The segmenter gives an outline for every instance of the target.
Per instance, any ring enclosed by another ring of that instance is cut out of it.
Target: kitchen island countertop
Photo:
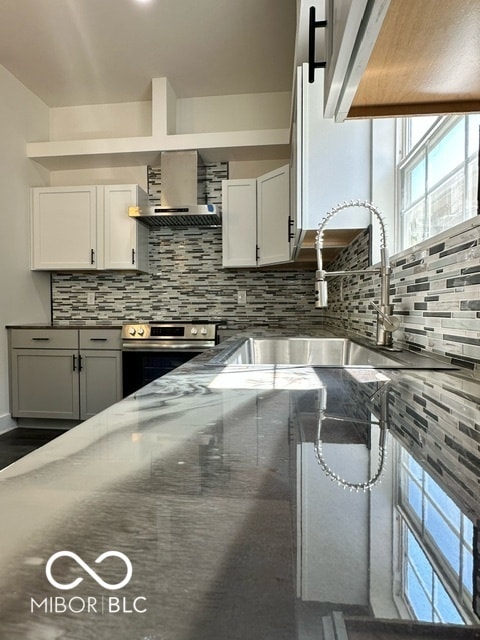
[[[198,639],[307,640],[321,637],[319,628],[332,613],[340,611],[352,639],[364,619],[388,629],[404,620],[442,620],[451,637],[478,637],[478,538],[480,457],[478,449],[479,383],[440,371],[252,367],[209,366],[211,355],[205,353],[78,426],[0,472],[0,579],[1,585],[0,638],[7,640],[87,639],[190,640]],[[374,478],[371,489],[362,490]]]

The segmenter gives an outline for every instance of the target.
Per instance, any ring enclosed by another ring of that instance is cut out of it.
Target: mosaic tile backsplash
[[[292,334],[307,333],[322,327],[375,340],[376,315],[369,301],[379,302],[380,280],[373,275],[329,279],[329,307],[323,310],[314,308],[314,270],[227,270],[222,267],[222,241],[220,228],[162,228],[150,230],[149,246],[151,274],[136,274],[119,272],[91,273],[52,273],[52,318],[54,323],[99,321],[108,322],[147,321],[199,318],[224,320],[232,329],[244,329],[261,325],[276,328],[291,328]],[[394,312],[401,320],[401,327],[393,334],[396,344],[407,349],[432,353],[462,367],[470,375],[480,375],[480,221],[475,217],[446,232],[392,257],[391,289]],[[329,269],[360,268],[366,256],[365,237],[363,233]],[[210,169],[215,175],[209,200],[219,202],[224,167],[215,166]],[[238,289],[247,291],[247,302],[244,306],[237,303]],[[95,291],[96,305],[86,305],[88,291]]]
[[[88,273],[55,273],[52,278],[53,322],[94,320],[118,322],[128,321],[183,320],[191,318],[223,319],[233,328],[247,328],[253,325],[267,325],[273,327],[295,327],[296,331],[307,331],[321,324],[320,314],[314,307],[314,271],[285,271],[229,270],[222,268],[222,240],[220,228],[162,228],[149,230],[150,274],[142,274],[110,272],[92,274]],[[244,306],[237,303],[238,289],[247,291],[247,302]],[[86,306],[87,291],[95,291],[95,305]]]
[[[394,305],[394,314],[401,319],[401,326],[394,334],[394,341],[400,346],[414,351],[427,352],[446,359],[476,376],[480,373],[480,221],[478,216],[458,225],[450,230],[417,245],[392,257],[391,300]],[[338,328],[340,317],[344,331],[350,334],[358,334],[374,340],[376,331],[376,315],[370,304],[371,299],[379,304],[380,280],[376,275],[345,277],[342,288],[338,279],[332,279],[329,289],[329,308],[323,311],[323,317],[326,328]],[[340,268],[335,265],[331,269]]]

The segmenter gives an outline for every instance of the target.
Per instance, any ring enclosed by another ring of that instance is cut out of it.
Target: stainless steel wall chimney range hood
[[[220,216],[214,205],[201,203],[205,198],[205,184],[198,180],[198,165],[199,157],[197,151],[170,151],[161,153],[161,204],[147,207],[129,207],[129,215],[149,227],[178,226],[219,226],[221,222]]]

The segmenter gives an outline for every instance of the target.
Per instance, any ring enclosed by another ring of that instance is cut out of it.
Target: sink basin
[[[454,369],[455,367],[432,358],[408,352],[390,352],[375,348],[371,348],[353,340],[340,338],[245,338],[235,343],[210,360],[210,364],[226,365],[261,365],[335,367],[358,367],[379,368]]]

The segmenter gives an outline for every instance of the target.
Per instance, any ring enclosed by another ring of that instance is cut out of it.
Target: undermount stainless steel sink
[[[395,368],[438,369],[455,369],[452,365],[429,357],[409,352],[389,352],[378,348],[366,346],[356,341],[344,338],[327,337],[329,338],[244,338],[234,343],[210,360],[210,364],[223,365],[246,365],[250,366],[263,365],[331,367],[361,367],[390,369]]]

